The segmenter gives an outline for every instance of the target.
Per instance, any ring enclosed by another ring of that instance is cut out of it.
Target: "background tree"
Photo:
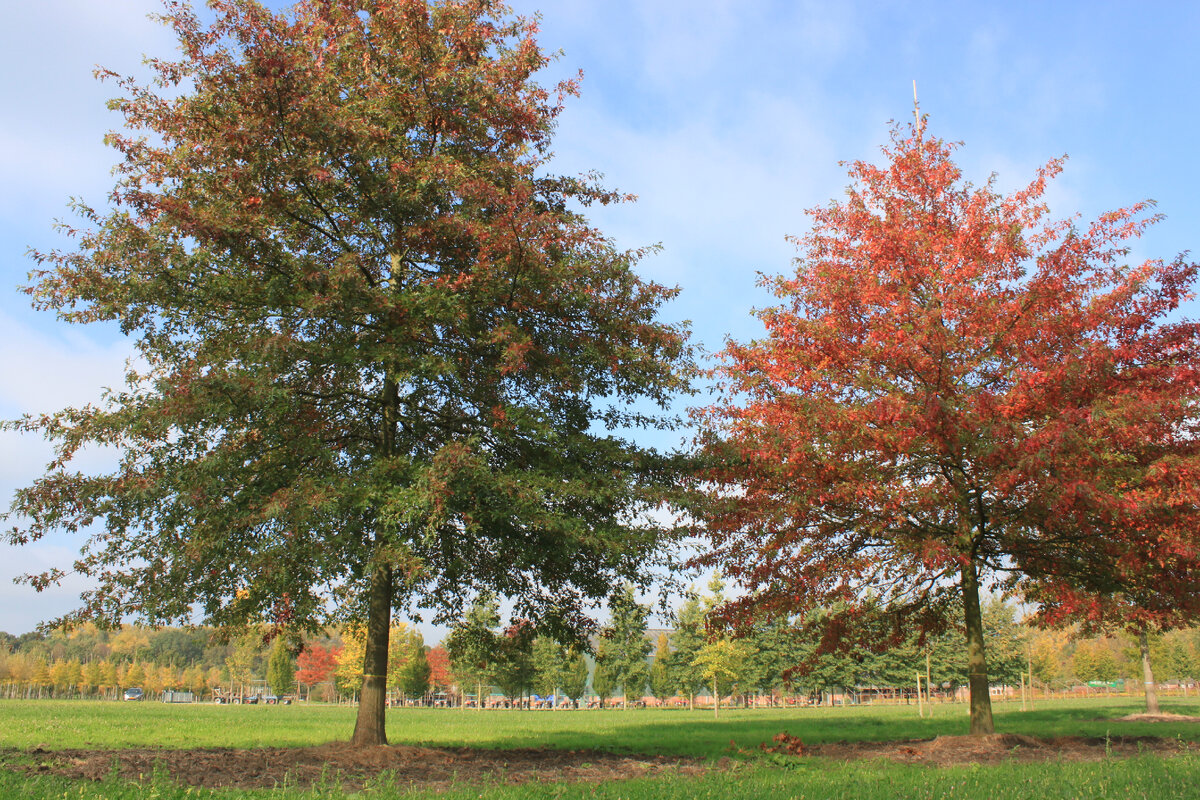
[[[533,642],[532,625],[521,621],[510,626],[497,639],[498,646],[495,657],[494,682],[509,701],[515,705],[518,699],[529,692],[533,683],[535,672],[531,650]]]
[[[432,670],[426,654],[423,637],[417,629],[413,628],[406,631],[400,638],[400,644],[397,650],[397,656],[392,662],[391,672],[394,676],[394,685],[405,697],[416,698],[422,697],[430,690]]]
[[[567,657],[563,679],[562,692],[577,703],[583,698],[587,687],[589,675],[589,668],[587,660],[581,648],[577,646],[568,650]]]
[[[635,702],[642,700],[649,675],[649,668],[646,659],[653,646],[646,636],[650,608],[636,602],[633,585],[627,583],[618,594],[610,600],[610,622],[605,634],[608,645],[606,662],[615,683],[623,689],[623,708],[628,708],[631,693]]]
[[[612,697],[619,685],[613,664],[612,647],[611,641],[602,634],[596,648],[596,657],[591,679],[592,690],[599,698],[600,707],[603,708],[608,699]]]
[[[534,640],[531,652],[531,659],[534,675],[531,688],[539,695],[546,696],[557,694],[568,681],[568,654],[563,646],[549,637],[541,636]]]
[[[1017,608],[998,597],[991,597],[982,603],[983,626],[988,648],[989,679],[1010,686],[1018,686],[1028,667],[1028,637],[1029,629],[1017,622]]]
[[[139,687],[145,682],[146,678],[145,670],[140,663],[135,662],[126,669],[121,677],[120,684],[121,688],[128,688]]]
[[[296,681],[310,688],[315,685],[331,681],[335,672],[340,654],[340,648],[336,647],[327,648],[319,643],[307,643],[297,657],[297,670],[295,674]]]
[[[479,596],[463,618],[452,629],[445,642],[455,680],[461,687],[475,689],[477,708],[483,709],[483,689],[491,686],[495,679],[500,643],[497,628],[499,624],[498,601],[486,593]]]
[[[749,654],[749,646],[745,641],[722,637],[709,642],[702,647],[692,663],[699,668],[702,676],[708,681],[713,693],[714,707],[714,718],[718,717],[722,696],[733,691],[739,680]]]
[[[694,709],[695,694],[704,684],[705,679],[701,670],[694,662],[705,642],[705,614],[704,609],[697,595],[691,589],[676,615],[676,627],[670,638],[673,653],[674,667],[675,690],[687,696],[689,701],[689,709]]]
[[[1051,161],[1028,187],[1006,196],[964,182],[947,146],[919,121],[895,128],[881,167],[854,161],[846,200],[812,210],[812,232],[800,240],[795,274],[766,280],[782,303],[759,312],[767,337],[747,344],[731,343],[722,355],[723,401],[703,415],[712,468],[698,479],[710,549],[700,563],[718,565],[746,591],[726,611],[745,628],[755,615],[784,616],[842,603],[842,612],[828,617],[829,631],[852,635],[868,590],[900,619],[893,631],[940,629],[955,608],[965,630],[972,733],[993,731],[980,593],[990,585],[1020,593],[1037,584],[1047,596],[1101,583],[1110,590],[1159,577],[1173,595],[1192,594],[1186,572],[1153,560],[1151,543],[1189,559],[1196,551],[1196,421],[1193,414],[1200,327],[1173,318],[1194,284],[1197,266],[1181,260],[1127,265],[1130,244],[1152,221],[1145,203],[1104,215],[1089,226],[1049,221],[1042,196],[1061,162]]]
[[[745,685],[773,698],[780,693],[788,682],[788,671],[800,661],[796,656],[796,631],[789,619],[766,619],[756,622],[747,640],[750,651],[743,668]]]
[[[675,693],[675,679],[672,673],[673,660],[667,633],[663,632],[658,636],[655,648],[654,659],[649,671],[649,684],[652,695],[664,702]]]
[[[519,613],[562,638],[584,636],[591,602],[652,566],[662,533],[643,512],[659,506],[676,482],[673,459],[637,444],[627,431],[670,425],[660,412],[687,383],[685,331],[655,318],[674,291],[637,278],[631,269],[640,254],[619,251],[580,214],[586,205],[624,199],[588,180],[545,173],[559,101],[532,78],[548,61],[533,39],[535,28],[490,0],[367,3],[362,0],[305,0],[278,14],[254,0],[216,0],[207,24],[184,2],[168,4],[163,19],[179,38],[180,59],[148,61],[157,76],[150,85],[116,77],[125,129],[106,138],[121,157],[111,213],[77,205],[76,250],[37,253],[30,295],[69,322],[113,322],[134,339],[139,367],[99,405],[19,419],[8,428],[45,434],[56,449],[45,476],[17,494],[10,543],[25,543],[62,529],[88,536],[73,569],[95,582],[64,622],[91,620],[115,625],[131,613],[153,624],[195,619],[223,627],[267,623],[315,632],[331,621],[357,620],[368,628],[355,744],[385,744],[384,706],[391,609],[430,608],[441,622],[459,615],[468,588],[488,588],[514,600]],[[93,441],[120,449],[120,465],[105,474],[80,472],[71,460]],[[39,589],[64,577],[54,568],[29,580]]]
[[[278,696],[289,695],[294,692],[296,681],[296,665],[290,650],[282,637],[276,637],[267,662],[266,676],[268,685],[273,693]]]
[[[1081,640],[1076,646],[1071,663],[1074,676],[1083,683],[1098,682],[1108,682],[1118,679],[1120,672],[1117,661],[1112,649],[1105,640]]]
[[[260,674],[261,659],[259,653],[260,634],[252,631],[244,634],[238,638],[231,653],[225,660],[224,665],[227,670],[231,689],[236,690],[238,694],[245,694],[247,687],[251,682],[256,674]]]
[[[430,649],[426,654],[427,661],[430,667],[430,682],[432,687],[439,691],[446,692],[451,688],[453,681],[451,672],[449,655],[444,646],[439,645]]]

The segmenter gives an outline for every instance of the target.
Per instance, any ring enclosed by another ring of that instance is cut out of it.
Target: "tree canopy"
[[[532,77],[549,61],[534,39],[535,27],[492,0],[306,0],[279,14],[252,0],[213,0],[208,24],[184,1],[167,3],[163,20],[179,36],[180,59],[150,61],[157,77],[149,86],[102,71],[123,93],[110,104],[124,116],[124,129],[106,137],[121,157],[110,212],[79,205],[74,250],[37,253],[29,291],[36,305],[72,322],[114,321],[137,346],[127,383],[96,405],[23,418],[8,427],[45,434],[57,451],[44,476],[16,496],[10,542],[25,543],[62,529],[85,539],[73,570],[92,579],[78,610],[59,621],[193,621],[237,627],[262,619],[286,629],[309,629],[346,616],[368,626],[357,743],[380,743],[391,609],[451,619],[483,588],[513,599],[518,614],[563,638],[582,635],[590,603],[652,564],[661,531],[641,512],[658,506],[676,478],[671,457],[635,442],[629,431],[670,424],[661,411],[688,380],[686,330],[657,319],[674,290],[639,279],[632,269],[641,253],[621,251],[582,216],[585,206],[625,199],[592,180],[546,173],[555,121],[575,83],[544,89]],[[99,443],[119,449],[117,468],[89,475],[72,467],[80,448]],[[64,577],[56,568],[29,579],[39,589]]]
[[[729,344],[722,357],[722,400],[702,416],[712,468],[702,477],[702,516],[712,550],[699,561],[717,566],[747,592],[726,609],[748,625],[754,614],[780,616],[825,607],[829,644],[855,631],[854,620],[866,607],[889,609],[896,639],[913,629],[937,630],[957,607],[966,629],[972,733],[992,730],[980,601],[980,586],[1072,602],[1072,592],[1085,587],[1081,600],[1148,581],[1181,598],[1195,586],[1197,480],[1196,392],[1200,344],[1197,325],[1177,316],[1199,268],[1183,258],[1129,264],[1130,245],[1155,219],[1147,202],[1103,215],[1090,225],[1050,219],[1042,195],[1062,164],[1051,160],[1027,187],[1008,195],[963,181],[949,145],[929,134],[920,119],[895,128],[882,165],[852,162],[846,199],[812,210],[812,232],[799,239],[794,273],[764,280],[781,303],[758,313],[767,333],[760,341]]]

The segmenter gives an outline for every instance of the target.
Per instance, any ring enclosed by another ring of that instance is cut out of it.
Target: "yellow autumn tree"
[[[342,632],[342,649],[337,659],[335,678],[339,691],[352,692],[356,693],[361,690],[364,675],[363,669],[366,641],[366,628],[362,625],[348,625]],[[392,626],[389,635],[389,672],[403,657],[403,644],[407,639],[407,625],[402,622]]]

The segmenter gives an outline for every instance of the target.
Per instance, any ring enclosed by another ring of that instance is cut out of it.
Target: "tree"
[[[555,694],[562,689],[568,679],[568,654],[563,646],[549,637],[542,636],[535,639],[532,646],[531,655],[534,676],[532,684],[533,690],[540,695],[547,696]]]
[[[790,671],[801,659],[797,657],[798,645],[798,632],[789,619],[764,620],[756,622],[748,638],[750,653],[743,670],[746,685],[773,696],[792,682]]]
[[[612,697],[618,685],[612,661],[611,648],[611,642],[602,635],[596,648],[595,663],[591,680],[592,689],[599,698],[600,707],[603,708],[607,700]]]
[[[689,697],[689,709],[694,708],[694,695],[704,683],[704,677],[700,669],[694,662],[705,642],[705,613],[698,597],[690,589],[687,598],[676,614],[676,628],[670,639],[673,652],[675,689]]]
[[[982,603],[983,626],[988,648],[989,677],[1008,686],[1017,686],[1028,667],[1027,630],[1017,622],[1015,607],[997,597],[991,597]]]
[[[342,648],[337,660],[338,664],[335,674],[339,690],[360,693],[365,682],[364,665],[366,652],[368,648],[368,632],[365,625],[358,623],[351,623],[341,630]],[[391,626],[388,635],[388,674],[402,660],[403,644],[409,628],[402,622]],[[395,686],[394,680],[389,679],[388,685]]]
[[[77,250],[38,253],[29,291],[37,305],[71,322],[113,321],[134,340],[140,366],[99,405],[19,419],[7,428],[44,434],[57,449],[44,477],[16,495],[11,543],[31,542],[60,528],[89,537],[73,570],[95,581],[78,610],[56,622],[193,621],[234,628],[260,622],[315,633],[325,624],[355,620],[367,627],[362,697],[352,742],[384,744],[385,678],[392,609],[431,609],[439,622],[459,615],[468,588],[495,590],[547,632],[582,637],[590,602],[651,567],[663,532],[647,515],[674,490],[677,460],[615,432],[673,425],[665,410],[690,370],[685,328],[657,321],[658,310],[676,291],[638,279],[632,268],[641,253],[619,251],[581,215],[586,205],[626,199],[589,179],[546,174],[555,120],[575,83],[560,84],[557,97],[532,79],[548,60],[534,40],[535,23],[514,18],[495,0],[306,0],[279,14],[252,0],[214,0],[208,25],[183,1],[169,3],[163,18],[179,38],[181,58],[148,62],[158,75],[150,86],[116,76],[125,128],[106,139],[121,155],[111,213],[78,205]],[[108,474],[78,472],[71,461],[91,441],[119,448],[120,464]],[[28,579],[39,589],[64,577],[55,569]]]
[[[1084,682],[1107,682],[1117,679],[1120,673],[1115,656],[1107,641],[1096,639],[1078,641],[1071,663],[1073,673],[1078,680]]]
[[[568,651],[563,683],[561,687],[564,694],[578,703],[583,697],[586,691],[589,675],[589,666],[586,658],[580,647],[573,647]]]
[[[334,647],[327,648],[319,643],[307,643],[296,658],[297,670],[295,674],[296,681],[309,687],[331,681],[335,672],[340,654],[340,648]]]
[[[146,681],[146,673],[142,665],[137,662],[133,662],[125,671],[121,679],[121,683],[125,688],[138,687]]]
[[[496,668],[498,663],[499,635],[496,629],[499,624],[498,601],[486,593],[479,596],[463,618],[452,629],[445,643],[456,682],[464,688],[473,686],[476,690],[477,708],[482,709],[484,705],[483,690],[485,685],[490,687],[495,678]]]
[[[640,700],[644,694],[649,671],[646,659],[653,646],[646,636],[649,608],[636,602],[633,586],[627,583],[620,592],[610,600],[611,617],[607,631],[603,634],[607,639],[607,667],[611,672],[613,680],[623,689],[623,708],[628,708],[630,693],[634,693],[634,701]]]
[[[296,676],[296,665],[286,643],[282,637],[277,637],[272,647],[268,660],[266,674],[267,682],[272,692],[279,696],[291,694],[295,690]]]
[[[1192,416],[1200,327],[1172,318],[1194,283],[1198,267],[1181,259],[1126,266],[1130,244],[1152,221],[1145,203],[1104,215],[1084,229],[1072,221],[1051,223],[1041,197],[1062,163],[1051,161],[1027,188],[1007,196],[963,182],[948,145],[927,133],[924,119],[895,128],[882,167],[854,161],[847,199],[812,211],[812,232],[800,240],[795,274],[765,280],[782,303],[758,313],[767,333],[760,341],[729,344],[722,357],[722,401],[702,415],[709,468],[699,475],[697,511],[711,543],[700,564],[716,564],[746,592],[726,608],[727,616],[747,627],[756,614],[774,617],[842,603],[842,612],[828,617],[829,644],[852,634],[864,601],[892,610],[896,638],[911,630],[937,631],[956,613],[965,631],[972,734],[993,731],[980,594],[990,586],[1019,593],[1040,584],[1048,597],[1082,586],[1120,587],[1157,579],[1179,598],[1190,592],[1187,565],[1197,550],[1196,421]],[[1152,544],[1181,555],[1182,568],[1154,561]]]
[[[675,680],[672,672],[673,662],[668,635],[664,632],[659,634],[656,645],[654,659],[650,669],[649,678],[651,693],[662,702],[675,693]]]
[[[727,637],[722,637],[705,644],[691,663],[700,669],[702,675],[708,680],[713,692],[714,704],[714,719],[718,718],[722,695],[732,691],[740,677],[750,653],[750,645],[744,640],[737,640]]]
[[[400,637],[401,645],[391,667],[395,677],[394,684],[404,696],[417,698],[422,697],[429,691],[431,680],[431,667],[426,654],[423,638],[419,631],[413,628]]]
[[[225,660],[225,666],[228,672],[231,689],[236,687],[239,694],[244,693],[246,687],[254,678],[261,664],[259,649],[261,642],[260,636],[253,632],[248,632],[237,639],[232,652]]]
[[[449,655],[444,646],[439,645],[430,649],[426,654],[427,662],[430,667],[430,682],[432,686],[442,691],[448,691],[452,684]]]
[[[104,683],[104,671],[100,661],[91,661],[83,666],[83,683],[88,693],[91,693],[100,689]]]
[[[505,697],[513,704],[531,689],[535,674],[531,650],[533,639],[531,626],[518,622],[507,629],[497,640],[498,647],[495,656],[494,681]]]

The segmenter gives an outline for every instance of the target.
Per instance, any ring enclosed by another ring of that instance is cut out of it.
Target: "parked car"
[[[262,702],[265,704],[279,704],[279,697],[275,695],[271,694],[267,694],[262,697]]]
[[[144,699],[144,691],[140,688],[135,687],[127,689],[124,693],[123,698],[126,701],[140,701]]]

